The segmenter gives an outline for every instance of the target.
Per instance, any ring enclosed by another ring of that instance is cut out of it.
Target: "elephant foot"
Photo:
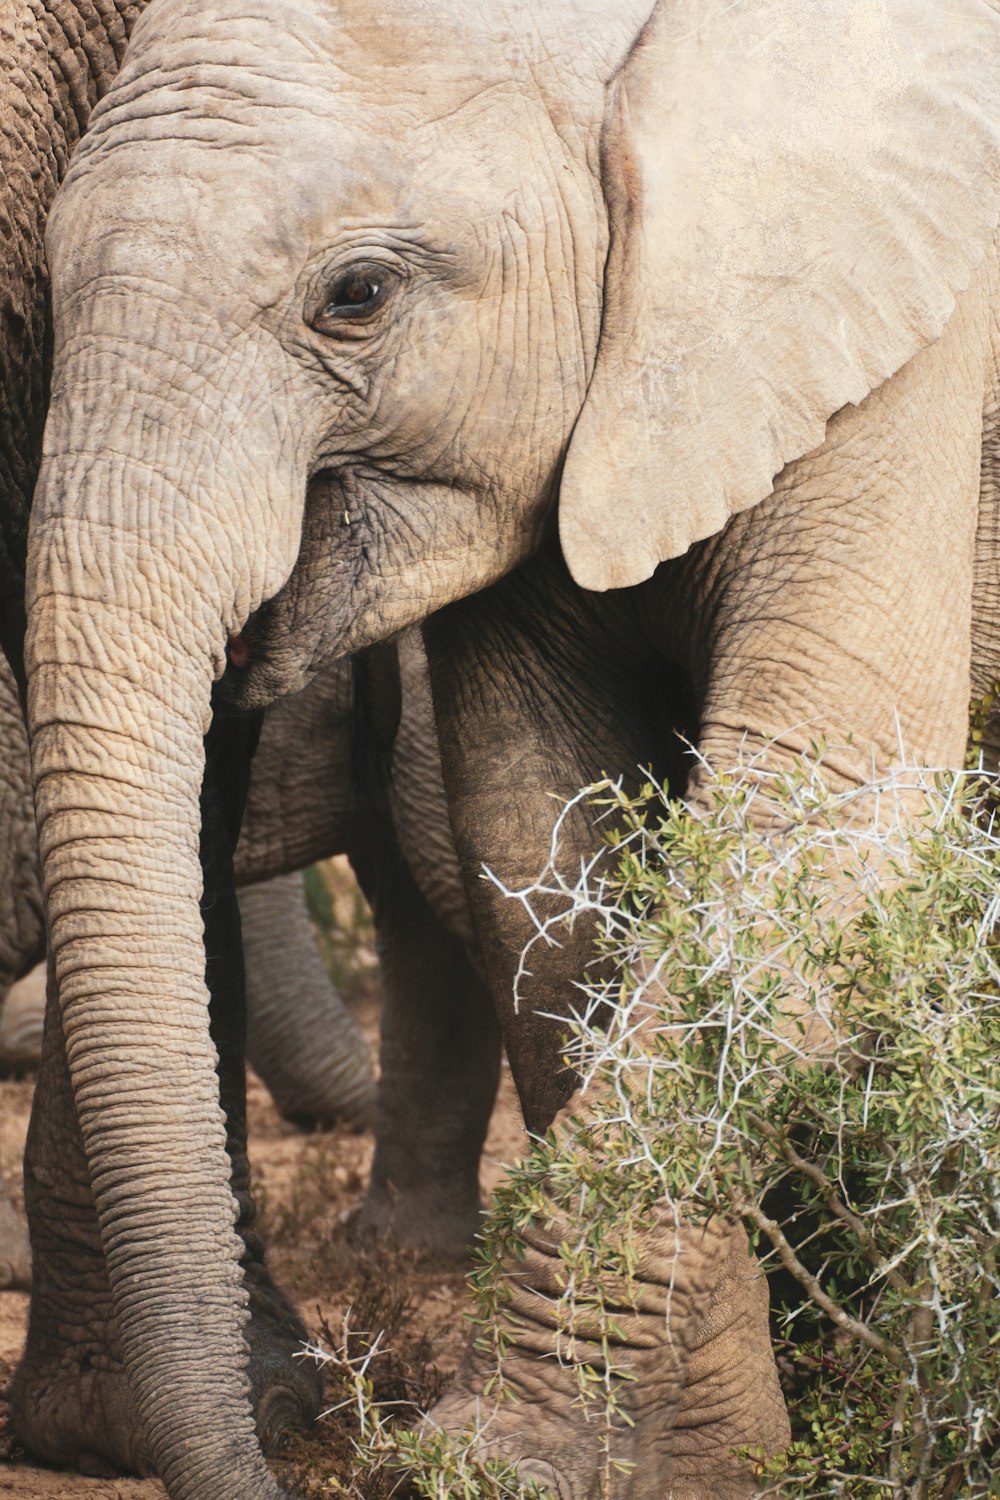
[[[433,1256],[438,1261],[462,1262],[467,1258],[472,1243],[483,1223],[478,1187],[458,1195],[442,1194],[433,1184],[418,1184],[415,1188],[398,1189],[392,1184],[379,1183],[373,1178],[361,1206],[359,1216],[361,1223],[390,1241],[396,1248]]]
[[[153,1473],[150,1457],[140,1432],[125,1372],[105,1351],[72,1343],[52,1359],[32,1353],[29,1334],[29,1346],[13,1377],[9,1392],[11,1429],[19,1442],[36,1458],[61,1468],[75,1468],[85,1474],[98,1477],[126,1471],[145,1477]]]
[[[271,1279],[262,1260],[251,1266],[243,1265],[250,1297],[250,1321],[245,1333],[250,1353],[249,1378],[259,1440],[266,1456],[273,1456],[280,1451],[287,1437],[311,1429],[321,1408],[322,1380],[319,1367],[303,1353],[309,1336],[296,1311]]]
[[[640,1252],[641,1282],[626,1289],[605,1288],[616,1309],[607,1340],[586,1307],[576,1315],[571,1329],[555,1327],[552,1308],[561,1291],[560,1267],[551,1242],[530,1236],[523,1260],[512,1261],[508,1273],[510,1319],[502,1379],[513,1401],[483,1394],[497,1367],[481,1352],[470,1348],[452,1388],[426,1419],[425,1428],[478,1434],[474,1449],[479,1460],[500,1459],[515,1468],[522,1481],[535,1480],[560,1500],[751,1500],[758,1491],[753,1464],[738,1457],[740,1449],[755,1448],[772,1455],[788,1442],[789,1431],[770,1344],[766,1284],[749,1255],[745,1234],[739,1229],[673,1230],[648,1235]],[[588,1367],[589,1396],[581,1400],[580,1366]]]

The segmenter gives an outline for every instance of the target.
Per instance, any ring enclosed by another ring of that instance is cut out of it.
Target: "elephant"
[[[328,977],[313,936],[301,876],[298,872],[242,889],[239,898],[247,974],[247,1057],[284,1116],[303,1127],[372,1124],[376,1091],[367,1043]],[[46,998],[45,965],[39,964],[5,990],[0,986],[0,1076],[31,1072],[40,1062]],[[27,1233],[0,1184],[0,1290],[30,1288],[30,1256]],[[400,1238],[420,1240],[421,1226],[407,1214],[400,1215]]]
[[[331,1126],[343,1120],[365,1123],[373,1107],[373,1087],[366,1046],[321,965],[309,925],[300,876],[292,872],[242,889],[241,902],[250,994],[248,1057],[284,1111],[308,1122]],[[30,1068],[39,1061],[45,998],[41,961],[45,951],[43,914],[31,798],[27,740],[14,682],[5,660],[0,657],[0,825],[4,830],[0,879],[0,1069]],[[329,692],[325,695],[327,714],[323,745],[330,758],[324,781],[349,776],[349,683],[340,672],[334,683],[339,698],[332,718]],[[287,828],[279,844],[271,830],[266,853],[259,852],[252,827],[244,844],[243,862],[266,870],[268,859],[283,867]],[[264,808],[265,792],[257,791],[254,798],[258,817],[276,821],[278,810]],[[284,761],[292,758],[295,747],[276,739],[272,753]],[[344,830],[336,827],[327,834],[333,852],[341,852]],[[340,803],[342,819],[351,793],[346,785]],[[268,794],[276,794],[279,777],[269,779]]]
[[[39,995],[37,979],[30,972],[44,953],[42,902],[31,802],[30,772],[25,728],[14,682],[0,653],[0,885],[0,1070],[23,1067],[36,1059],[40,1046],[44,991]],[[26,1288],[30,1283],[30,1255],[26,1231],[0,1181],[0,1288]]]
[[[305,693],[210,733],[200,848],[203,977],[209,994],[213,1091],[209,1140],[223,1128],[229,1171],[227,1216],[236,1208],[241,1280],[252,1305],[251,1352],[241,1339],[240,1403],[248,1361],[254,1419],[265,1447],[288,1426],[310,1421],[318,1406],[318,1380],[296,1356],[306,1330],[270,1277],[256,1232],[244,1143],[242,955],[234,887],[289,873],[342,848],[350,851],[373,908],[386,978],[376,1154],[363,1214],[402,1241],[454,1252],[479,1224],[478,1160],[499,1069],[499,1031],[482,977],[468,952],[466,900],[451,843],[440,780],[428,787],[437,751],[406,703],[428,703],[426,684],[413,699],[403,692],[409,671],[423,672],[420,644],[382,650],[318,673]],[[24,587],[28,518],[38,470],[51,371],[51,312],[42,233],[53,195],[95,104],[115,76],[143,0],[18,0],[0,16],[0,214],[5,230],[0,280],[0,646],[15,680],[9,698],[16,745],[21,743],[15,698],[24,699]],[[77,1115],[67,1076],[58,988],[50,982],[48,1016],[27,1153],[26,1187],[35,1259],[29,1339],[13,1392],[27,1444],[54,1462],[151,1468],[151,1451],[122,1368],[121,1343]],[[172,1217],[174,1240],[200,1195],[196,1158],[191,1158],[152,1210],[157,1236]],[[22,902],[22,940],[40,943],[39,905],[28,884],[7,889]],[[152,997],[147,1008],[184,1054],[183,1015],[173,1033],[167,984],[162,1007]],[[174,1111],[170,1103],[147,1122],[157,1137],[154,1154],[171,1138]],[[400,850],[392,820],[403,806],[403,841],[417,858],[419,883]],[[330,1037],[283,1035],[282,1043],[330,1050]],[[206,1260],[207,1311],[223,1286]],[[245,799],[249,810],[238,851],[233,851]],[[141,930],[121,930],[128,948],[142,941]],[[192,1409],[205,1441],[220,1441]],[[166,1081],[170,1048],[155,1063]],[[29,801],[21,797],[14,818],[25,820]],[[260,738],[250,777],[248,749]],[[367,716],[353,713],[360,700],[371,705]],[[406,765],[393,747],[408,745]]]
[[[125,1369],[149,1456],[174,1497],[275,1496],[253,1436],[244,1338],[259,1347],[244,1296],[210,1042],[198,893],[202,866],[229,888],[206,852],[214,739],[353,652],[372,653],[419,624],[427,653],[448,812],[486,975],[529,1129],[545,1131],[574,1096],[559,1029],[592,946],[584,925],[537,957],[516,1001],[512,984],[531,918],[480,871],[520,889],[547,861],[556,798],[644,765],[693,802],[708,795],[705,776],[678,745],[679,729],[707,764],[787,765],[825,735],[830,783],[854,787],[900,762],[952,766],[963,756],[970,685],[995,680],[1000,147],[1000,13],[995,0],[810,4],[807,0],[559,0],[534,8],[504,0],[267,0],[153,0],[71,166],[48,226],[55,340],[52,395],[29,541],[25,659],[42,863],[67,1062],[100,1222]],[[557,1273],[545,1242],[508,1271],[515,1310],[506,1377],[523,1401],[500,1411],[482,1441],[567,1500],[752,1495],[756,1481],[739,1448],[780,1449],[788,1430],[770,1346],[766,1299],[739,1226],[666,1219],[648,1229],[636,1309],[622,1317],[614,1362],[633,1378],[611,1469],[577,1407],[572,1353],[560,1361],[547,1291]],[[166,984],[180,1035],[169,1160],[147,1126],[163,1103],[144,1012]],[[175,1158],[189,1162],[199,1204],[150,1240],[145,1227],[169,1193]],[[436,1415],[449,1426],[475,1418],[484,1374],[472,1354]],[[584,805],[562,829],[568,859],[590,853],[599,835]],[[99,1094],[130,1088],[109,1126]],[[128,848],[128,890],[105,879]]]

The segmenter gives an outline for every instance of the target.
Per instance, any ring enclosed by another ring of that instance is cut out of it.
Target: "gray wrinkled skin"
[[[710,763],[785,764],[823,735],[831,781],[849,787],[908,758],[934,767],[962,761],[971,680],[990,675],[996,632],[980,579],[991,576],[991,523],[979,517],[995,495],[1000,117],[997,0],[736,4],[404,0],[315,3],[155,0],[71,170],[48,230],[56,335],[52,403],[31,531],[26,655],[36,803],[69,1070],[141,1432],[173,1497],[269,1496],[237,1376],[243,1319],[225,1154],[212,1075],[199,921],[198,800],[213,685],[228,704],[251,709],[299,688],[329,659],[369,646],[372,737],[387,755],[384,642],[422,619],[451,829],[472,907],[483,967],[530,1128],[546,1129],[574,1092],[551,1016],[567,1014],[592,943],[585,924],[539,955],[515,1007],[510,984],[532,921],[481,877],[484,864],[513,889],[535,878],[548,857],[554,798],[646,765],[695,800],[707,792],[674,738],[681,728]],[[788,1437],[762,1296],[738,1229],[651,1224],[638,1303],[619,1329],[634,1424],[615,1434],[616,1456],[635,1464],[603,1480],[599,1446],[572,1403],[573,1375],[552,1358],[553,1246],[540,1241],[508,1276],[521,1312],[510,1377],[529,1405],[505,1408],[486,1440],[570,1500],[746,1500],[756,1482],[732,1453],[745,1443],[773,1450]],[[472,1355],[442,1410],[450,1424],[474,1416],[482,1375]],[[170,1154],[155,1150],[164,1046],[177,1089]],[[199,1209],[152,1238],[153,1214],[175,1195],[182,1164]],[[563,832],[570,873],[600,837],[583,808]],[[495,1042],[476,1001],[459,1049],[484,1065]],[[185,1364],[182,1328],[197,1298],[200,1366]],[[388,905],[409,898],[387,864],[375,886]],[[402,1072],[435,1026],[418,1024],[396,1071]],[[141,1296],[137,1264],[164,1289],[157,1307]],[[109,1123],[98,1101],[137,1078]],[[149,1030],[167,986],[171,1027]]]
[[[357,1031],[318,964],[299,885],[284,881],[247,896],[256,918],[246,924],[246,959],[250,975],[251,1005],[263,1023],[251,1059],[267,1082],[272,1069],[277,1091],[290,1099],[291,1079],[306,1065],[315,1073],[306,1115],[329,1126],[341,1118],[364,1119],[374,1103],[370,1064]],[[0,656],[0,872],[0,1070],[31,1068],[39,1061],[44,1010],[44,970],[38,964],[44,953],[44,926],[25,729],[14,680],[5,660]],[[324,716],[317,729],[315,760],[295,769],[301,713],[282,738],[282,718],[271,728],[258,766],[264,787],[254,797],[262,830],[258,836],[251,816],[244,837],[246,875],[253,877],[254,867],[282,869],[295,855],[293,840],[297,829],[325,853],[343,852],[349,836],[349,677],[338,671],[323,698]],[[290,776],[299,776],[302,811],[290,810],[287,789],[280,806],[262,808],[268,793],[275,802],[278,786]],[[323,805],[326,825],[317,830],[318,819],[305,809],[305,797]],[[421,724],[417,742],[431,738],[432,724]],[[272,762],[286,766],[282,776],[267,777]],[[307,794],[308,778],[320,775],[319,784]],[[311,695],[319,699],[323,678]],[[334,784],[338,774],[346,782],[342,788]],[[324,797],[324,782],[334,783]]]
[[[247,978],[247,1056],[283,1114],[297,1123],[333,1125],[341,1121],[362,1125],[369,1123],[374,1106],[374,1085],[368,1047],[358,1027],[325,973],[308,916],[301,877],[292,874],[243,891],[240,896]]]
[[[374,835],[363,789],[351,786],[351,671],[348,663],[321,673],[300,698],[287,700],[270,713],[254,769],[248,814],[239,846],[238,875],[246,884],[240,894],[247,971],[248,1057],[285,1114],[306,1125],[374,1124],[376,1095],[368,1046],[323,968],[308,917],[301,878],[297,872],[262,880],[268,872],[352,850],[362,865]],[[40,1059],[46,996],[44,964],[25,973],[44,937],[24,726],[12,678],[0,660],[0,801],[9,831],[1,846],[6,863],[1,892],[0,943],[13,984],[0,990],[0,1071],[35,1069]],[[482,987],[464,955],[473,942],[464,885],[450,838],[422,649],[416,636],[405,647],[399,727],[393,748],[390,798],[395,824],[432,914],[424,918],[423,945],[433,941],[437,921],[455,938],[440,938],[454,952],[461,976],[453,981],[459,1003],[465,1003],[465,989]],[[423,1119],[441,1111],[440,1102],[423,1112],[406,1087],[391,1095],[392,1059],[411,1049],[386,1026],[380,1163],[365,1212],[400,1241],[456,1254],[465,1247],[478,1223],[478,1141],[454,1150],[437,1137],[435,1163],[414,1165]],[[27,1232],[9,1203],[0,1207],[0,1286],[30,1286]],[[422,992],[394,947],[413,941],[407,931],[397,937],[391,914],[379,926],[383,960],[398,980],[402,1013],[412,1013]],[[447,991],[450,969],[423,951],[419,959],[431,982],[436,1006]],[[437,1058],[422,1059],[435,1099],[450,1093]],[[454,1057],[454,1037],[444,1050]]]

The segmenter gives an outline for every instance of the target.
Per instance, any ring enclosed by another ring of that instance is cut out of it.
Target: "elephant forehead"
[[[603,48],[608,69],[614,71],[652,10],[652,0],[619,0],[613,7],[601,0],[445,0],[345,0],[162,0],[139,20],[133,36],[132,49],[164,40],[171,44],[189,35],[238,45],[277,29],[292,42],[322,50],[332,36],[345,51],[345,63],[353,50],[370,64],[407,68],[429,62],[443,67],[480,68],[492,58],[498,66],[536,65],[542,55],[555,59],[561,68],[574,59],[594,59]]]
[[[650,8],[650,0],[548,0],[542,5],[517,0],[429,0],[313,0],[161,0],[140,18],[118,81],[92,117],[90,148],[125,100],[171,86],[178,96],[191,86],[217,87],[220,110],[243,95],[250,103],[286,105],[293,94],[321,113],[332,94],[352,93],[386,105],[406,99],[414,115],[459,109],[464,100],[505,81],[517,80],[552,99],[573,100],[573,108],[601,112],[603,86],[627,53]],[[177,97],[178,123],[183,129],[184,101]]]
[[[527,112],[511,111],[501,89],[468,100],[463,128],[447,147],[447,168],[443,166],[441,134],[448,119],[415,121],[404,107],[376,111],[343,101],[337,113],[320,115],[296,105],[270,111],[244,140],[236,117],[219,117],[214,123],[223,134],[233,121],[224,151],[197,129],[202,88],[192,85],[185,93],[192,129],[180,130],[173,112],[144,115],[141,135],[132,136],[127,117],[102,146],[75,161],[49,223],[48,250],[57,284],[65,293],[78,286],[96,291],[103,278],[148,278],[153,284],[196,295],[200,286],[226,298],[233,291],[262,307],[278,304],[308,262],[365,232],[438,254],[476,259],[500,234],[499,226],[520,201],[525,155],[538,153],[539,122]]]
[[[149,11],[118,81],[98,110],[70,171],[50,227],[49,245],[63,288],[123,274],[145,276],[191,293],[201,280],[215,292],[239,282],[258,305],[273,306],[303,264],[359,229],[396,231],[445,253],[465,240],[476,248],[497,238],[491,225],[511,210],[520,224],[525,184],[562,176],[570,133],[518,57],[495,47],[485,68],[456,39],[453,14],[419,4],[412,22],[366,4],[353,30],[340,19],[353,0],[321,5],[194,5],[191,0],[164,0]],[[595,140],[601,113],[595,106],[592,120],[575,120],[580,132],[579,167]],[[380,57],[383,73],[400,74],[398,87],[379,90],[360,56]],[[405,69],[398,38],[416,36]],[[435,50],[429,45],[439,19]]]

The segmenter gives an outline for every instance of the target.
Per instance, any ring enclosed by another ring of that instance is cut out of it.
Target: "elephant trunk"
[[[268,1087],[280,1111],[292,1121],[329,1126],[342,1122],[369,1125],[374,1113],[374,1085],[370,1053],[366,1041],[323,966],[306,907],[302,876],[294,873],[239,892],[246,958],[248,1028],[247,1051],[252,1065]]]
[[[260,1455],[250,1407],[241,1254],[209,1019],[200,895],[199,804],[212,681],[222,666],[226,632],[241,590],[232,551],[224,567],[209,535],[196,533],[188,496],[172,489],[147,467],[103,453],[95,462],[93,425],[87,453],[50,455],[43,468],[29,543],[27,670],[34,781],[44,889],[72,1083],[92,1182],[126,1368],[148,1449],[173,1500],[215,1500],[222,1494],[269,1500],[280,1494]]]

